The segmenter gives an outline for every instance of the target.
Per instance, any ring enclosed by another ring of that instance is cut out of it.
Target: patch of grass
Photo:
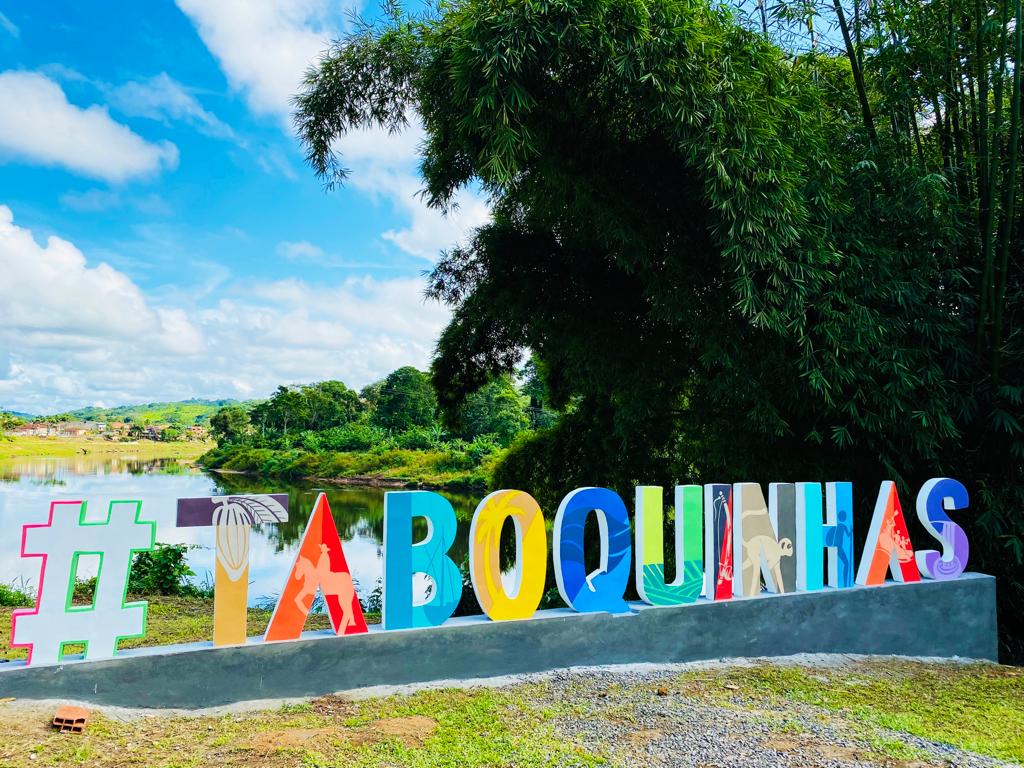
[[[1002,759],[1024,762],[1024,670],[993,665],[941,665],[909,662],[867,661],[855,668],[819,669],[769,665],[733,668],[724,672],[691,672],[677,679],[676,684],[689,695],[721,701],[738,698],[768,709],[784,707],[787,702],[797,702],[838,714],[869,729],[864,731],[877,752],[896,759],[917,759],[917,750],[883,735],[871,735],[874,728],[906,733]]]
[[[96,714],[84,735],[77,737],[56,734],[46,726],[44,712],[28,717],[25,712],[0,706],[0,723],[6,732],[0,747],[0,766],[134,765],[161,768],[193,766],[341,766],[357,768],[448,766],[593,766],[605,763],[602,757],[555,733],[553,726],[537,716],[514,689],[500,690],[441,690],[353,703],[330,697],[307,704],[247,714],[212,717],[148,717],[121,723]]]
[[[118,442],[96,437],[68,438],[62,437],[11,436],[0,441],[0,458],[70,457],[84,455],[102,455],[144,459],[166,458],[171,459],[195,459],[212,448],[214,443],[203,441],[163,442],[144,440],[129,442]]]
[[[146,638],[121,641],[119,648],[129,648],[178,644],[213,640],[213,601],[209,599],[182,598],[162,596],[142,596],[131,598],[145,600],[149,603]],[[10,649],[11,607],[0,608],[0,659],[12,660],[26,658],[27,652],[23,649]],[[263,635],[273,611],[250,608],[247,615],[249,636]],[[306,625],[306,630],[328,629],[330,625],[326,614],[311,614]],[[367,623],[379,623],[379,614],[366,613]],[[82,649],[68,646],[67,653],[80,653]]]

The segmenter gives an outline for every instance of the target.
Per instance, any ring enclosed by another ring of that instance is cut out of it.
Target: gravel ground
[[[750,702],[734,697],[722,706],[678,690],[678,681],[661,670],[599,669],[582,672],[568,671],[548,675],[549,687],[535,701],[539,706],[568,704],[586,714],[559,717],[555,724],[562,734],[603,755],[617,766],[685,766],[695,768],[783,767],[860,768],[883,766],[890,768],[923,768],[927,767],[986,768],[1016,765],[903,733],[853,727],[839,717],[824,717],[821,709],[789,703],[784,712],[750,709]],[[912,759],[897,759],[878,752],[877,739],[887,739],[917,751]]]

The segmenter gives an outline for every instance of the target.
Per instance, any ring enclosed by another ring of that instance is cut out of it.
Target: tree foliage
[[[251,422],[249,415],[245,409],[235,404],[221,409],[210,418],[210,428],[211,434],[218,443],[225,444],[238,442],[244,439],[250,432]],[[136,425],[132,425],[132,430],[137,429],[142,430]]]
[[[503,444],[507,445],[520,433],[526,430],[530,425],[525,406],[528,401],[520,394],[510,376],[502,375],[494,379],[476,392],[468,396],[459,411],[458,420],[462,435],[466,440],[471,440],[481,435],[492,434]]]
[[[343,426],[357,419],[366,408],[357,394],[340,381],[325,381],[303,386],[280,386],[269,399],[258,404],[252,409],[251,416],[252,422],[262,435],[286,437],[307,430],[317,431]]]
[[[375,410],[371,418],[372,423],[384,429],[402,432],[415,427],[430,427],[435,423],[437,400],[432,384],[428,375],[411,366],[405,366],[391,373],[381,385]]]
[[[1020,490],[1024,444],[1021,438],[1020,233],[1015,174],[1020,108],[1018,5],[943,0],[921,6],[886,0],[841,27],[845,48],[799,47],[774,34],[765,12],[761,30],[747,28],[732,10],[700,0],[457,0],[421,18],[395,11],[385,24],[363,27],[327,52],[296,99],[296,124],[312,167],[330,184],[346,177],[336,138],[367,126],[400,131],[414,112],[424,125],[421,164],[425,200],[445,210],[460,189],[477,185],[491,200],[493,219],[443,256],[430,277],[430,294],[451,306],[453,317],[440,339],[431,372],[441,407],[451,420],[488,381],[513,372],[526,348],[541,359],[551,406],[569,411],[554,428],[517,443],[497,475],[511,483],[522,477],[547,500],[579,481],[625,488],[636,482],[822,476],[872,480],[889,475],[907,486],[935,473],[973,478],[999,545],[1021,549]],[[773,8],[774,22],[797,20],[797,5]],[[837,22],[845,17],[839,0],[831,5]]]

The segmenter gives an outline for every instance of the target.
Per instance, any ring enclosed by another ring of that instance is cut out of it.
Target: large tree
[[[433,371],[441,405],[450,410],[497,374],[511,372],[527,346],[543,358],[555,406],[581,396],[580,408],[610,434],[603,442],[615,481],[664,476],[666,455],[680,431],[702,449],[686,463],[749,473],[788,453],[771,444],[815,442],[894,461],[907,450],[932,457],[955,431],[939,352],[959,319],[942,308],[942,290],[957,278],[942,256],[943,227],[926,217],[908,218],[893,231],[877,228],[877,212],[853,207],[849,188],[859,182],[836,147],[857,142],[843,104],[829,104],[816,80],[842,81],[849,70],[811,68],[733,22],[728,11],[694,0],[491,3],[467,0],[425,19],[397,16],[387,25],[364,29],[333,48],[307,79],[307,90],[298,97],[298,126],[315,169],[330,181],[345,177],[334,141],[348,130],[372,125],[398,131],[415,110],[426,127],[422,166],[427,201],[444,209],[459,189],[478,183],[493,202],[493,221],[442,260],[432,275],[432,293],[454,307],[453,319],[441,338]],[[907,203],[928,205],[935,189],[906,192]],[[828,456],[816,448],[803,454],[809,462]]]
[[[431,276],[431,294],[452,306],[453,318],[439,341],[432,374],[442,408],[453,415],[468,396],[498,375],[511,373],[529,348],[542,360],[552,406],[568,411],[556,426],[516,449],[498,471],[499,483],[526,482],[546,504],[577,482],[626,488],[631,482],[822,477],[916,481],[935,471],[973,476],[992,499],[1006,477],[1020,477],[1024,444],[987,382],[991,350],[978,349],[991,332],[977,333],[977,265],[963,259],[955,186],[941,173],[889,160],[887,138],[869,119],[873,106],[856,58],[784,50],[707,0],[456,0],[423,18],[397,14],[336,44],[310,73],[297,103],[297,126],[313,168],[330,184],[346,177],[336,140],[359,127],[401,130],[414,113],[424,125],[421,165],[426,201],[444,211],[460,189],[478,188],[491,199],[492,220],[443,257]],[[1021,399],[1019,357],[1004,356],[1000,397]],[[997,413],[1009,427],[997,430],[986,421]],[[1019,306],[1019,286],[1006,306]]]
[[[436,396],[428,375],[412,366],[406,366],[396,370],[386,377],[379,391],[376,408],[371,417],[371,421],[374,425],[396,432],[402,432],[415,427],[429,427],[435,423],[437,404]]]

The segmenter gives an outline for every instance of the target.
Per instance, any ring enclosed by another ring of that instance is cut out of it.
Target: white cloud
[[[420,203],[413,193],[403,196],[396,196],[398,202],[403,203],[411,222],[407,227],[382,233],[384,239],[392,242],[404,251],[432,262],[437,259],[439,251],[465,239],[469,231],[486,223],[490,217],[490,210],[482,198],[469,192],[461,191],[456,195],[455,204],[447,216]],[[402,185],[400,189],[411,185]]]
[[[340,256],[327,252],[321,247],[308,241],[300,241],[294,242],[284,241],[277,244],[276,253],[290,262],[312,264],[325,267],[337,268],[342,267],[360,267],[379,266],[368,264],[360,264],[347,262]]]
[[[243,95],[252,112],[278,118],[291,134],[291,98],[299,90],[304,72],[313,65],[332,40],[339,38],[343,28],[341,10],[325,0],[268,0],[256,4],[245,0],[177,0],[178,7],[193,21],[204,43],[219,62],[232,87]],[[471,191],[459,195],[459,206],[447,216],[427,208],[417,197],[419,186],[416,170],[417,151],[424,134],[417,116],[411,116],[409,128],[396,136],[382,130],[356,131],[337,142],[351,173],[350,186],[391,206],[407,223],[380,234],[382,238],[408,253],[434,262],[441,250],[464,238],[471,229],[485,222],[490,215],[485,201]],[[281,170],[279,159],[258,152],[256,162],[266,171]]]
[[[40,244],[29,230],[15,224],[10,208],[0,205],[0,326],[0,406],[31,412],[54,412],[97,402],[118,403],[194,397],[247,397],[267,395],[279,384],[338,378],[357,388],[405,364],[427,367],[437,337],[448,319],[447,309],[422,300],[423,282],[416,278],[382,280],[364,276],[313,285],[303,281],[236,282],[169,292],[160,300],[142,290],[129,276],[103,263],[93,264],[71,243],[55,236]]]
[[[289,100],[299,87],[303,73],[341,29],[341,15],[346,7],[324,0],[265,0],[255,3],[250,0],[177,0],[177,5],[194,23],[205,45],[218,60],[232,88],[243,93],[251,109],[258,114],[284,116],[289,113]]]
[[[201,345],[197,337],[186,328],[181,317],[154,312],[148,305],[140,289],[125,275],[105,263],[89,266],[83,254],[72,243],[52,235],[42,247],[30,231],[14,224],[12,210],[0,205],[0,272],[5,276],[0,285],[0,321],[6,333],[21,333],[46,346],[61,346],[68,340],[91,347],[99,346],[107,339],[137,338],[143,334],[167,341],[174,350],[181,350],[180,338],[187,335],[197,353]]]
[[[130,81],[119,86],[107,89],[110,106],[129,117],[139,117],[166,122],[170,120],[183,121],[193,126],[203,134],[216,138],[230,139],[234,137],[232,129],[213,114],[205,109],[191,92],[164,72],[144,81]]]
[[[299,261],[316,262],[325,258],[326,254],[322,248],[307,241],[289,242],[285,241],[278,244],[277,249],[277,253],[283,257],[291,261]]]
[[[113,182],[121,182],[131,178],[150,175],[178,165],[178,151],[174,144],[165,141],[157,143],[148,142],[126,126],[113,120],[104,106],[92,105],[84,109],[69,103],[60,85],[41,74],[24,71],[8,71],[0,73],[0,133],[0,161],[6,156],[49,166],[59,166],[80,174]]]

